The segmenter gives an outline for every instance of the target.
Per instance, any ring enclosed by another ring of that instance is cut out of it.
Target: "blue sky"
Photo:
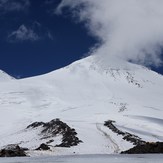
[[[43,74],[49,72],[67,65],[74,61],[79,59],[89,52],[89,49],[99,42],[93,37],[89,34],[83,23],[78,23],[72,18],[72,14],[70,10],[66,10],[60,15],[55,15],[55,9],[62,0],[0,0],[0,59],[0,68],[9,74],[17,78],[21,78],[33,76]],[[161,67],[159,68],[152,68],[155,70],[163,74],[163,68]]]
[[[79,59],[90,50],[88,49],[93,46],[97,42],[94,38],[90,36],[82,23],[78,24],[73,21],[70,12],[66,12],[62,15],[58,15],[54,14],[55,9],[61,0],[55,0],[51,1],[41,0],[37,1],[37,0],[28,1],[29,3],[25,6],[24,4],[26,0],[21,0],[22,4],[19,4],[20,0],[19,1],[11,0],[6,0],[6,4],[0,5],[0,25],[1,23],[0,32],[0,69],[1,69],[13,76],[19,78],[27,77],[42,74],[60,68],[69,64],[74,61]],[[17,10],[16,6],[9,10],[8,8],[11,4],[11,1],[16,3],[12,5],[19,5],[19,8]]]

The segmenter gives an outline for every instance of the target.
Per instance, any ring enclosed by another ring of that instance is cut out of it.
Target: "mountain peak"
[[[1,112],[0,117],[1,131],[0,135],[1,137],[0,148],[9,144],[17,144],[30,149],[37,149],[42,143],[49,142],[49,146],[54,146],[54,150],[56,155],[56,145],[61,143],[62,139],[61,135],[57,137],[49,138],[48,135],[43,135],[47,140],[41,138],[39,131],[43,129],[44,124],[51,124],[51,120],[59,118],[77,133],[79,139],[84,143],[79,143],[75,148],[78,154],[93,154],[97,153],[101,154],[116,153],[126,150],[134,146],[133,142],[125,140],[122,136],[127,134],[135,137],[144,142],[154,142],[163,140],[163,129],[162,125],[163,121],[162,117],[163,113],[163,77],[152,71],[139,65],[133,64],[125,61],[113,60],[106,62],[96,56],[91,56],[75,62],[65,67],[47,74],[30,78],[26,78],[21,80],[15,80],[15,82],[8,82],[0,83],[0,102]],[[74,149],[72,146],[70,149],[60,149],[58,154],[71,154]],[[26,130],[24,129],[33,122],[37,122],[33,124],[42,124],[35,129]],[[11,77],[1,71],[0,78]],[[122,135],[117,135],[113,130],[115,126]],[[103,125],[105,121],[109,122],[109,128]],[[7,116],[10,121],[5,121]]]
[[[110,69],[115,70],[119,70],[134,71],[140,69],[147,69],[149,68],[136,64],[123,60],[115,58],[111,57],[113,58],[108,59],[97,56],[93,55],[95,56],[90,56],[77,61],[72,63],[73,64],[71,64],[66,67],[73,67],[75,66],[79,68],[81,65],[85,67],[93,67],[104,71]]]

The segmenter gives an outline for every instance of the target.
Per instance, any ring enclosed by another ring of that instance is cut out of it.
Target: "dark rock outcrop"
[[[42,122],[35,122],[33,123],[28,126],[27,125],[27,129],[31,128],[35,128],[41,126],[42,126],[46,123]]]
[[[60,119],[55,119],[48,122],[47,123],[41,122],[35,122],[26,127],[28,128],[27,129],[33,128],[42,127],[42,129],[40,135],[42,135],[42,138],[40,139],[45,139],[52,138],[58,135],[62,135],[62,143],[58,145],[55,146],[58,147],[68,147],[75,146],[82,142],[77,136],[76,130],[70,127],[65,123],[59,120]],[[51,143],[53,140],[54,139],[51,139]]]
[[[138,145],[126,151],[121,152],[121,154],[142,154],[157,153],[161,153],[159,154],[163,153],[163,142],[159,142],[153,143],[148,142],[142,145]]]
[[[43,143],[35,150],[50,150],[50,147],[47,145]]]
[[[117,135],[122,135],[124,140],[128,141],[134,144],[135,145],[142,145],[146,143],[145,141],[141,140],[142,139],[137,136],[127,132],[124,132],[120,130],[114,125],[115,121],[109,120],[107,121],[105,121],[104,126],[106,126],[107,127],[115,133],[119,134]]]
[[[48,141],[47,140],[46,144],[49,144],[55,141],[52,139]]]
[[[27,156],[23,148],[21,148],[17,145],[9,145],[4,148],[5,149],[0,150],[0,157],[22,157]]]
[[[155,143],[153,142],[149,143],[151,142],[146,142],[142,140],[142,139],[137,136],[127,132],[124,132],[120,130],[114,125],[115,121],[109,120],[104,123],[105,127],[106,126],[115,133],[119,134],[117,135],[122,135],[124,140],[128,141],[132,143],[134,143],[132,144],[136,146],[126,151],[121,152],[121,154],[141,154],[158,153],[163,153],[163,142],[157,142]]]

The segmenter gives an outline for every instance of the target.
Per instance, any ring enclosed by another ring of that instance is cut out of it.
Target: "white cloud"
[[[96,53],[104,56],[108,58],[120,58],[126,60],[132,60],[132,61],[147,65],[153,65],[157,66],[160,65],[161,61],[160,57],[161,53],[161,49],[163,45],[163,0],[62,0],[56,11],[58,13],[62,13],[62,8],[67,7],[71,8],[75,17],[78,17],[78,21],[84,21],[91,34],[100,39],[101,45],[97,50],[96,48]]]
[[[12,42],[23,41],[36,41],[40,39],[40,38],[32,29],[25,26],[26,25],[21,25],[17,30],[12,32],[12,33],[8,35],[8,40]]]
[[[15,11],[26,11],[28,9],[30,5],[30,1],[28,0],[0,0],[0,12],[3,13]]]

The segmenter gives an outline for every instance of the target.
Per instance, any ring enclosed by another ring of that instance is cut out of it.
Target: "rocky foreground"
[[[48,142],[40,144],[36,149],[32,149],[35,150],[50,150],[50,147],[53,147],[50,143],[54,142],[53,137],[54,139],[57,135],[61,135],[62,137],[62,142],[54,147],[64,147],[69,148],[73,146],[75,146],[82,142],[77,136],[77,133],[74,128],[69,127],[67,124],[58,119],[54,119],[49,122],[45,123],[46,122],[35,122],[27,126],[26,130],[30,130],[39,128],[40,129],[40,135],[43,136],[39,139],[45,139],[45,140],[50,138],[50,140]],[[20,157],[27,156],[26,151],[29,149],[25,148],[21,148],[18,144],[11,144],[13,145],[9,145],[0,150],[0,157]]]
[[[51,147],[56,147],[54,148],[60,147],[64,147],[69,148],[73,146],[77,146],[80,142],[81,144],[83,142],[77,137],[77,133],[74,128],[69,127],[67,124],[58,119],[54,119],[49,122],[35,122],[26,127],[26,130],[31,130],[39,128],[40,130],[41,139],[46,139],[50,140],[45,143],[40,144],[37,148],[32,150],[51,150]],[[139,137],[130,133],[119,130],[116,126],[115,121],[109,120],[104,123],[104,126],[108,127],[111,131],[119,135],[123,136],[123,139],[131,143],[133,143],[134,147],[128,150],[121,152],[121,154],[140,154],[159,153],[163,153],[163,142],[146,142],[144,141]],[[25,148],[21,148],[18,144],[12,144],[7,146],[0,150],[0,157],[21,157],[28,156],[26,152],[29,149]],[[54,146],[50,144],[55,141],[53,139],[58,135],[62,135],[62,139],[61,143]]]

